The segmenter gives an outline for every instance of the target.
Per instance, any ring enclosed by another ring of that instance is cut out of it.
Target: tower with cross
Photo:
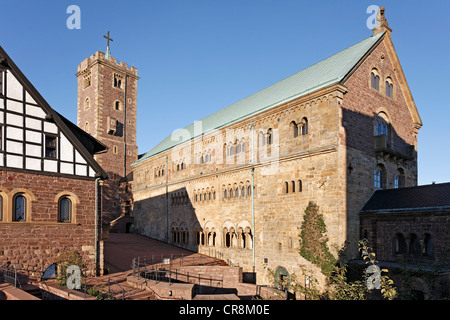
[[[102,187],[102,215],[105,223],[113,220],[125,212],[130,202],[131,191],[130,176],[131,170],[130,165],[137,160],[138,152],[136,141],[137,93],[137,82],[139,78],[135,67],[130,67],[123,61],[119,62],[111,55],[110,46],[112,40],[109,30],[103,37],[107,40],[107,47],[105,53],[98,51],[93,55],[81,62],[76,73],[78,80],[77,125],[82,129],[103,143],[108,147],[108,151],[97,156],[96,160],[108,174],[109,178]]]

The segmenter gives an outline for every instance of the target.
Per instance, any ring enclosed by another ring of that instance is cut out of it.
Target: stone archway
[[[275,270],[274,279],[274,287],[280,290],[284,290],[285,286],[290,283],[290,277],[289,273],[286,268],[280,266]]]

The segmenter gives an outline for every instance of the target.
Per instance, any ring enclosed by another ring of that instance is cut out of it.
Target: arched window
[[[24,194],[19,194],[14,197],[13,217],[13,221],[26,221],[26,216],[27,212],[26,207],[27,206],[26,199],[23,195]]]
[[[416,255],[420,254],[420,245],[419,240],[416,234],[411,233],[409,236],[409,253],[412,255]]]
[[[119,101],[115,101],[114,105],[114,109],[116,110],[120,110],[121,108],[120,102]]]
[[[273,144],[273,132],[271,128],[269,130],[268,128],[267,135],[267,144],[269,145]]]
[[[379,116],[377,116],[376,121],[376,130],[375,134],[376,136],[385,134],[384,135],[388,136],[388,128],[389,128],[388,124],[386,120]]]
[[[374,187],[377,189],[383,189],[385,184],[384,180],[385,176],[384,171],[384,167],[381,165],[377,165],[374,171]]]
[[[405,186],[404,177],[404,170],[402,169],[398,169],[396,174],[394,178],[394,187],[396,188],[400,188]]]
[[[432,238],[431,234],[426,233],[424,236],[424,240],[423,255],[429,257],[431,257],[433,254],[433,245]]]
[[[59,201],[58,208],[58,222],[66,223],[70,223],[72,218],[72,202],[67,196],[63,196]]]
[[[285,185],[285,193],[289,193],[289,184],[286,180]]]
[[[298,192],[302,192],[302,181],[300,180],[298,180]]]
[[[293,194],[296,190],[295,181],[292,181],[291,184],[292,188],[291,192],[293,192]]]
[[[386,87],[386,96],[391,97],[389,98],[393,98],[393,85],[392,80],[391,78],[387,78],[385,83]]]
[[[302,119],[301,124],[300,134],[303,135],[307,135],[309,131],[308,124],[308,120],[306,117]]]
[[[84,102],[84,109],[87,110],[90,108],[90,99],[88,98],[86,98]]]
[[[376,69],[373,69],[371,73],[371,87],[376,90],[379,91],[379,86],[380,78]]]
[[[299,133],[298,126],[296,122],[294,121],[293,120],[290,124],[290,128],[292,133],[293,138],[297,137]]]
[[[250,196],[252,195],[252,190],[250,184],[247,188],[247,195]]]
[[[406,253],[406,247],[407,249],[405,238],[401,233],[397,233],[394,240],[394,253],[397,254],[402,254]]]
[[[228,155],[230,156],[234,155],[234,144],[230,143],[229,152],[228,150]]]

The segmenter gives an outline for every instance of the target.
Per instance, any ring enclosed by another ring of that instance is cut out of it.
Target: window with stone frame
[[[386,90],[386,96],[392,98],[393,98],[393,84],[392,79],[388,77],[386,80],[385,84]]]
[[[299,133],[299,131],[298,124],[294,121],[293,120],[290,124],[290,128],[292,135],[293,139],[294,138],[298,137]]]
[[[87,97],[84,102],[84,110],[88,110],[90,107],[90,101],[89,97]]]
[[[118,74],[115,73],[114,76],[113,84],[115,88],[123,89],[122,88],[122,76]]]
[[[385,176],[385,172],[384,167],[380,164],[381,165],[377,165],[374,171],[374,188],[377,189],[383,189],[385,185],[385,180],[384,182]]]
[[[90,86],[91,84],[91,76],[86,76],[85,78],[84,76],[83,82],[84,88],[86,88]]]
[[[404,170],[400,168],[398,168],[396,174],[394,178],[394,188],[401,188],[405,186],[405,179]]]
[[[379,91],[380,75],[379,77],[378,73],[376,69],[373,69],[371,73],[371,87],[376,90]]]
[[[3,221],[3,206],[4,208],[3,203],[3,198],[0,194],[0,222]]]
[[[64,196],[59,199],[58,206],[58,222],[63,223],[70,223],[72,219],[72,202],[69,197],[65,196]]]
[[[430,257],[434,256],[433,255],[433,239],[431,235],[432,234],[426,233],[424,234],[423,245],[423,253],[422,251],[423,256]]]
[[[304,117],[301,122],[301,135],[307,135],[309,132],[309,128],[308,119],[305,117]]]
[[[15,195],[13,199],[13,221],[17,221],[18,222],[22,221],[26,221],[27,209],[27,200],[23,194],[19,193],[19,194]]]

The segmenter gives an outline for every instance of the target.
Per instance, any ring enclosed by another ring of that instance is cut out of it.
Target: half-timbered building
[[[75,250],[81,253],[90,273],[95,273],[99,260],[100,222],[102,217],[98,215],[99,181],[107,178],[106,174],[92,156],[105,151],[106,147],[53,109],[49,105],[2,48],[0,46],[0,264],[10,263],[19,268],[38,271],[55,262],[63,252]]]

